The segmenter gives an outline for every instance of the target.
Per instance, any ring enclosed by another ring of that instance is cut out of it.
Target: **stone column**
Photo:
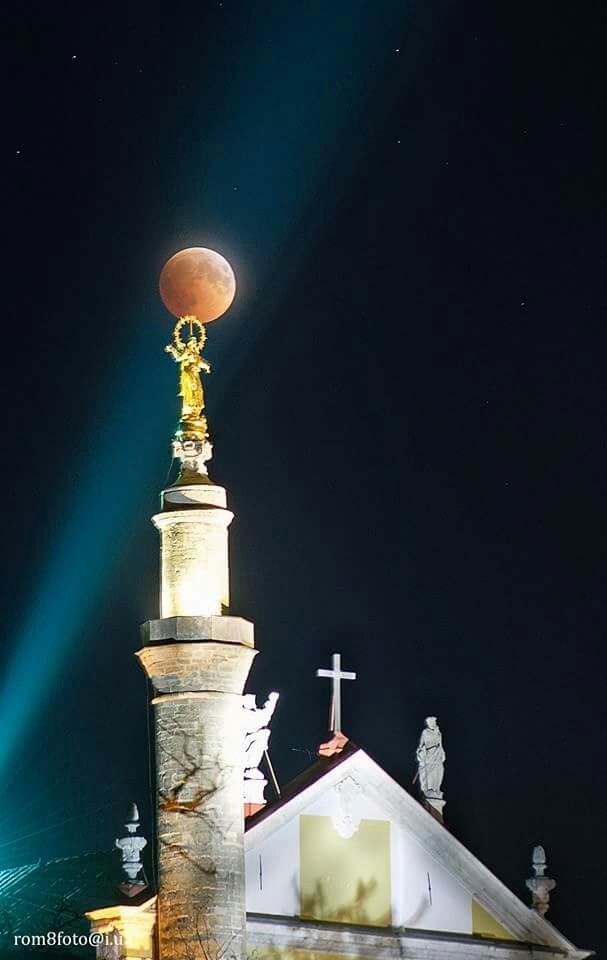
[[[176,486],[163,493],[163,511],[152,519],[161,536],[161,618],[143,625],[144,645],[137,655],[154,687],[154,719],[156,754],[158,890],[158,931],[160,960],[243,960],[246,918],[243,831],[243,778],[242,691],[255,654],[252,623],[221,614],[228,601],[228,527],[233,515],[226,509],[225,489],[206,483]]]

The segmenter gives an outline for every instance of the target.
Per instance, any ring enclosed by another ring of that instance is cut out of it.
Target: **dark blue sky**
[[[447,750],[446,813],[450,829],[523,897],[532,844],[543,842],[558,885],[550,917],[570,938],[598,949],[602,932],[597,844],[607,783],[599,761],[604,740],[605,216],[605,13],[601,4],[534,3],[240,2],[227,0],[145,9],[10,3],[4,84],[13,97],[4,120],[5,274],[3,378],[5,472],[3,530],[4,637],[0,681],[0,865],[110,846],[128,801],[137,799],[149,824],[146,687],[135,657],[139,623],[156,613],[157,542],[149,521],[170,465],[169,441],[177,411],[175,371],[163,352],[171,324],[155,292],[159,269],[174,250],[194,243],[217,248],[232,261],[240,283],[237,303],[209,332],[208,413],[216,444],[211,476],[226,486],[236,517],[231,530],[233,612],[255,620],[259,650],[250,690],[283,692],[271,739],[273,760],[282,781],[297,773],[326,732],[327,689],[313,674],[337,648],[360,679],[343,693],[345,730],[405,785],[414,777],[414,747],[426,714],[439,716]]]

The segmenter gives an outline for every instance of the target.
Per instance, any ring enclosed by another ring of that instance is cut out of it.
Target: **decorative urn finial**
[[[550,903],[550,894],[556,885],[556,881],[549,877],[545,876],[547,866],[546,855],[544,849],[540,844],[534,847],[532,855],[532,865],[534,872],[534,876],[526,880],[526,885],[532,894],[532,905],[535,910],[542,915],[547,913]]]
[[[147,844],[147,839],[135,835],[140,825],[139,812],[136,804],[132,802],[129,808],[125,825],[128,835],[115,840],[115,847],[121,851],[123,876],[119,889],[129,897],[137,895],[147,886],[140,855]]]

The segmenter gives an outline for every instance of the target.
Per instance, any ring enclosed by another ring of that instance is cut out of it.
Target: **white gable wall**
[[[421,846],[412,834],[393,820],[387,812],[366,795],[363,791],[353,802],[352,811],[358,818],[390,822],[391,858],[392,925],[464,933],[472,933],[472,912],[471,897]],[[298,916],[300,912],[300,884],[299,871],[300,815],[333,817],[339,815],[339,803],[336,785],[328,785],[326,790],[292,816],[258,845],[253,843],[246,854],[247,911],[282,916]]]
[[[413,835],[398,825],[393,825],[394,835],[392,869],[395,907],[394,912],[394,922],[396,926],[462,933],[472,933],[472,899],[462,886],[424,850]]]
[[[300,911],[299,852],[299,817],[295,816],[267,837],[262,844],[246,851],[245,858],[246,884],[246,906],[247,912],[268,914],[280,916],[298,916]]]

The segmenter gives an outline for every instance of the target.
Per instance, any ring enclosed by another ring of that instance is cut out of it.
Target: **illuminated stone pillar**
[[[177,616],[205,616],[220,615],[229,604],[228,527],[234,515],[226,508],[226,490],[209,482],[171,488],[163,493],[163,511],[152,518],[160,534],[161,573],[160,612],[162,618]]]
[[[228,528],[233,516],[226,508],[225,490],[201,478],[198,483],[179,483],[162,494],[162,511],[152,519],[161,537],[160,619],[144,624],[144,645],[137,655],[153,685],[157,791],[158,926],[160,960],[192,960],[206,957],[245,958],[244,937],[246,920],[243,833],[243,774],[242,691],[255,654],[252,623],[221,614],[228,601]]]

